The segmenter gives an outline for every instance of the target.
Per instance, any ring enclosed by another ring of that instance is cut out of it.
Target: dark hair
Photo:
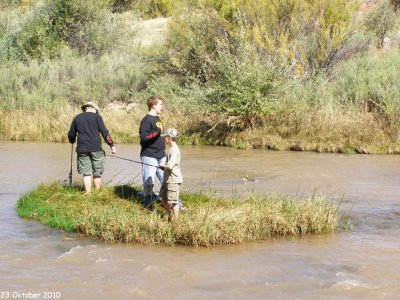
[[[163,101],[163,98],[159,96],[152,96],[148,98],[147,101],[148,110],[152,110],[150,109],[154,106],[152,105],[156,105],[159,101]]]

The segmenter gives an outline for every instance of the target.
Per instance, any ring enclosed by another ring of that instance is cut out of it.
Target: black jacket
[[[100,133],[107,144],[111,147],[113,146],[113,141],[106,128],[102,118],[99,114],[90,112],[85,112],[76,116],[72,122],[70,129],[68,133],[68,137],[69,141],[73,144],[76,140],[76,136],[78,136],[78,140],[77,145],[76,152],[90,152],[101,151],[103,150],[101,144]]]
[[[166,156],[165,151],[165,139],[160,135],[163,131],[163,126],[161,121],[158,116],[154,116],[147,114],[142,120],[140,125],[139,132],[140,137],[141,151],[140,155],[155,158],[160,159]]]

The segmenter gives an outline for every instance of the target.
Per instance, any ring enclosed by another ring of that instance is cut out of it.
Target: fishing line
[[[151,164],[143,163],[144,162],[134,160],[121,157],[112,155],[108,155],[108,157],[111,157],[123,160],[134,162],[140,164],[154,167],[159,168],[160,168],[160,166],[156,166]]]
[[[0,192],[0,196],[5,195],[18,195],[22,194],[22,192],[18,193],[14,192]]]

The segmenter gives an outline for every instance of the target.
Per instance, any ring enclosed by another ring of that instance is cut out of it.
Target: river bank
[[[327,113],[320,111],[290,113],[275,115],[271,114],[262,119],[263,124],[254,128],[239,130],[235,129],[228,119],[221,123],[217,116],[213,118],[197,112],[181,112],[167,109],[162,117],[165,127],[176,127],[182,134],[179,143],[190,145],[212,145],[225,146],[244,149],[260,149],[306,151],[338,153],[387,154],[400,154],[399,131],[397,123],[391,123],[376,114],[350,111],[346,112]],[[67,135],[73,116],[80,112],[78,108],[67,107],[58,111],[35,110],[0,111],[0,139],[14,141],[68,142]],[[146,110],[139,109],[129,112],[122,110],[101,112],[110,133],[116,143],[139,143],[138,130],[141,118],[146,114]]]

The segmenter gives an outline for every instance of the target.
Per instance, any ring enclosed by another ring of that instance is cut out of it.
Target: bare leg
[[[175,204],[169,204],[165,202],[164,203],[163,205],[168,215],[168,221],[174,221],[178,219],[179,213],[179,208],[178,204],[174,203]]]
[[[93,176],[93,180],[95,188],[96,189],[100,189],[101,185],[101,177],[99,176]]]
[[[179,206],[176,202],[175,204],[172,204],[172,209],[171,207],[172,213],[172,220],[174,221],[178,219],[179,215]]]
[[[161,199],[161,203],[163,207],[168,214],[170,214],[170,209],[169,205],[166,200]]]
[[[91,192],[92,180],[92,176],[90,175],[85,175],[83,176],[83,180],[84,190],[86,194],[89,194]]]
[[[168,202],[162,199],[162,204],[168,216],[168,221],[171,222],[172,220],[171,209],[171,205],[167,203]]]

